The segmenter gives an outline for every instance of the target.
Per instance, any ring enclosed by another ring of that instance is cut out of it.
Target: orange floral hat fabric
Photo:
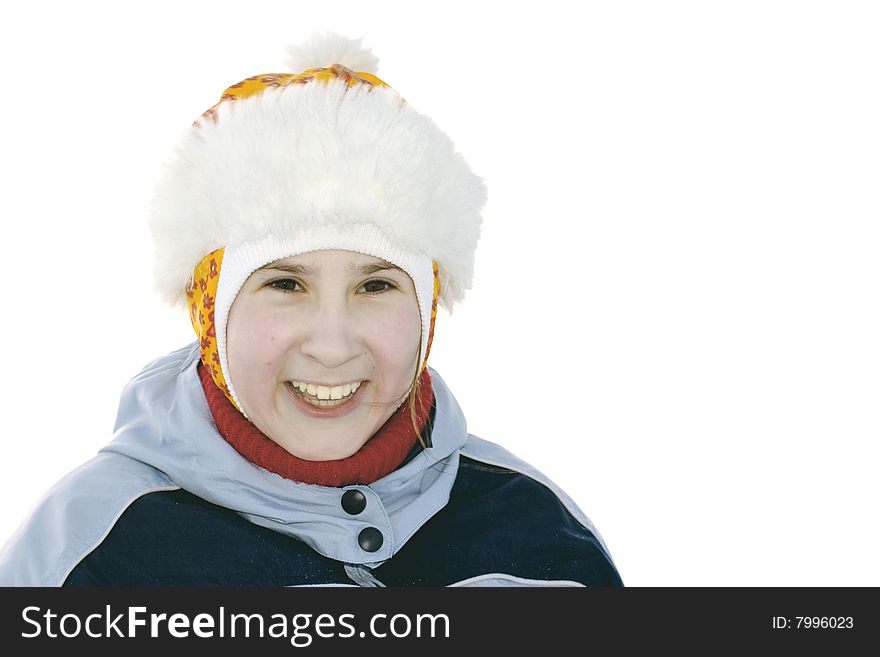
[[[342,80],[350,87],[361,84],[391,88],[386,83],[374,75],[364,72],[355,72],[338,63],[327,67],[320,67],[310,68],[298,74],[282,73],[264,74],[250,77],[226,89],[218,102],[192,124],[197,127],[203,119],[209,119],[216,122],[218,118],[217,109],[223,102],[242,99],[256,95],[270,88],[278,88],[290,85],[305,84],[315,81],[327,82],[333,80]]]
[[[233,404],[238,408],[228,387],[220,364],[215,323],[215,306],[220,269],[225,248],[220,248],[208,254],[195,268],[192,280],[185,290],[190,313],[190,319],[199,341],[201,362],[208,370],[217,386]]]

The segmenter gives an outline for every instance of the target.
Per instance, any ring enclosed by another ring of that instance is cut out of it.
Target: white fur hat
[[[183,139],[158,184],[151,209],[150,227],[155,243],[155,280],[161,297],[170,305],[185,306],[196,266],[212,251],[225,248],[213,313],[220,368],[229,396],[245,415],[228,374],[226,327],[229,310],[241,286],[253,271],[277,259],[323,249],[346,249],[385,259],[405,270],[414,281],[422,320],[421,367],[427,356],[436,261],[440,303],[450,311],[470,287],[486,191],[482,180],[472,172],[451,141],[429,118],[413,110],[393,89],[374,75],[379,60],[356,40],[329,33],[288,49],[293,73],[256,75],[227,88],[220,101],[201,116]]]
[[[285,240],[330,223],[340,230],[358,223],[372,225],[387,240],[405,251],[439,263],[440,303],[450,311],[470,287],[486,189],[481,179],[474,174],[448,138],[430,118],[413,110],[395,91],[370,74],[360,77],[380,84],[353,84],[344,74],[333,79],[278,83],[279,74],[255,76],[232,87],[185,136],[155,190],[149,225],[155,241],[155,280],[160,295],[168,304],[186,306],[185,290],[199,261],[214,249],[246,243],[270,235]],[[356,40],[329,33],[288,50],[293,71],[336,65],[368,74],[376,70],[378,60]],[[251,81],[265,81],[259,93],[236,98],[233,89]]]

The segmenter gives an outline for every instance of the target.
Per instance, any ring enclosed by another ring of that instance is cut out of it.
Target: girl
[[[470,286],[485,189],[444,134],[374,74],[378,61],[356,41],[329,34],[290,51],[293,73],[256,75],[232,86],[194,124],[158,187],[151,217],[158,289],[168,302],[186,307],[198,340],[148,365],[123,390],[114,438],[97,456],[57,483],[0,554],[0,585],[51,586],[267,586],[336,585],[363,586],[617,586],[622,582],[598,532],[571,499],[544,476],[497,445],[468,434],[462,412],[438,373],[427,367],[438,302],[450,310]]]

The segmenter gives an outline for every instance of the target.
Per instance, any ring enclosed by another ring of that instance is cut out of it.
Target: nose
[[[341,367],[358,356],[362,350],[358,340],[356,323],[344,301],[325,301],[313,305],[304,324],[304,335],[300,345],[300,351],[304,356],[328,369],[333,369]]]

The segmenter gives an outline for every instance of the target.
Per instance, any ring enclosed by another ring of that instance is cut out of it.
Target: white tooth
[[[307,387],[308,386],[304,383],[300,382],[296,382],[295,384],[294,382],[295,387],[301,391],[305,392]]]
[[[319,400],[330,400],[330,389],[325,386],[317,386],[317,396]]]
[[[351,392],[352,385],[350,384],[346,384],[342,386],[342,395],[343,397],[348,396]]]
[[[313,384],[307,384],[306,390],[309,395],[315,396],[317,393],[317,387]]]
[[[352,393],[356,392],[356,391],[360,385],[360,382],[356,382],[351,384],[351,391]]]
[[[329,391],[331,400],[337,400],[342,398],[343,394],[343,386],[334,386]]]

